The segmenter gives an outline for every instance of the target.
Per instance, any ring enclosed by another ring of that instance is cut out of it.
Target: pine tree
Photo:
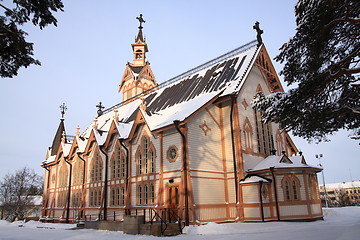
[[[52,12],[63,11],[63,3],[59,0],[39,0],[35,1],[31,0],[13,0],[13,6],[6,6],[2,4],[2,0],[0,0],[0,7],[3,11],[3,15],[0,15],[0,76],[4,78],[7,77],[11,78],[17,75],[20,67],[27,67],[32,64],[40,65],[40,61],[33,58],[33,43],[27,42],[25,38],[28,34],[18,27],[30,21],[31,21],[33,25],[38,25],[42,29],[50,24],[57,26],[57,21]]]
[[[280,48],[280,54],[274,59],[285,65],[280,73],[288,85],[297,86],[285,93],[275,93],[265,97],[259,93],[253,101],[253,107],[262,111],[265,121],[274,121],[279,123],[287,130],[292,130],[294,135],[303,137],[310,141],[314,140],[318,141],[326,140],[326,136],[342,129],[353,130],[356,136],[360,136],[360,103],[359,99],[360,89],[359,74],[360,24],[360,2],[356,0],[300,0],[295,7],[297,30],[294,37]]]

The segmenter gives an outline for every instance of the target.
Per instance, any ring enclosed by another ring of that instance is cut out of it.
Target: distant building
[[[187,224],[199,224],[207,222],[288,220],[311,220],[323,218],[316,174],[322,169],[307,164],[304,157],[297,149],[287,132],[277,124],[262,121],[261,113],[251,108],[250,103],[258,91],[267,94],[284,91],[261,37],[243,46],[161,84],[157,84],[155,77],[146,58],[148,48],[140,25],[138,34],[132,46],[134,63],[127,63],[119,87],[123,102],[103,111],[99,103],[98,116],[84,132],[77,129],[76,136],[69,138],[65,133],[64,118],[60,123],[52,144],[42,165],[45,170],[44,198],[42,218],[49,221],[75,221],[79,219],[116,220],[121,221],[126,214],[153,213],[160,217],[171,212],[171,217],[181,218]],[[169,54],[169,58],[163,61],[174,61],[176,57]]]
[[[347,206],[360,205],[360,181],[353,181],[351,182],[346,182],[327,184],[325,185],[326,189],[326,194],[329,207],[336,207]],[[323,185],[319,186],[320,192],[320,196],[324,207],[325,205],[325,193]]]
[[[30,200],[27,204],[22,206],[21,208],[24,209],[24,216],[26,220],[38,220],[41,215],[43,197],[40,195],[34,195],[32,196],[28,196],[28,200],[29,198]],[[3,198],[0,197],[0,219],[12,219],[11,216],[12,214],[19,205],[16,205],[16,203],[9,204],[5,204]]]

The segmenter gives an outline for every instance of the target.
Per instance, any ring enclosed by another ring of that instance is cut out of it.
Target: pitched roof
[[[143,32],[142,34],[142,29],[139,29],[138,35],[137,36],[135,40],[136,43],[140,42],[139,41],[143,43],[144,43]]]
[[[51,148],[51,154],[49,155],[56,155],[58,150],[61,143],[62,135],[65,130],[64,119],[62,118],[58,127],[57,131],[53,140],[53,142]]]
[[[263,182],[267,182],[265,183],[272,182],[267,179],[261,176],[256,176],[254,175],[250,176],[250,175],[244,179],[240,181],[241,184],[250,183],[254,183],[262,181]]]
[[[217,98],[237,93],[240,89],[250,70],[253,65],[259,50],[255,40],[249,43],[186,72],[163,83],[140,96],[136,96],[137,100],[131,100],[114,106],[104,111],[104,115],[98,117],[98,129],[107,131],[104,122],[109,121],[113,114],[113,110],[117,107],[119,115],[119,122],[128,123],[134,120],[138,110],[141,111],[151,131],[173,124],[173,120],[184,120],[206,104]],[[146,106],[146,110],[139,110],[139,106],[144,102]],[[88,137],[91,129],[89,127],[82,136]],[[141,71],[139,67],[132,67],[131,71]],[[143,101],[138,98],[142,97]]]
[[[305,162],[303,156],[292,156],[288,157],[285,155],[278,156],[276,155],[270,155],[264,159],[259,163],[252,169],[250,169],[246,172],[252,172],[269,169],[271,167],[278,168],[276,169],[283,168],[314,168],[318,170],[319,171],[323,170],[322,169],[318,167],[309,165]]]
[[[133,66],[129,64],[128,65],[129,67],[133,73],[138,74],[142,71],[141,70],[146,66]]]

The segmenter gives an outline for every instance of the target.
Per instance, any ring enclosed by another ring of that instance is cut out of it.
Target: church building
[[[122,102],[104,110],[102,104],[98,105],[98,115],[83,132],[78,127],[74,136],[69,136],[62,117],[53,141],[42,164],[45,171],[42,216],[43,221],[75,222],[81,220],[96,220],[123,221],[125,215],[145,214],[147,219],[155,216],[162,217],[165,211],[171,219],[182,222],[186,225],[213,222],[236,222],[292,220],[315,220],[323,217],[316,173],[322,169],[308,164],[287,133],[278,124],[262,122],[261,114],[251,107],[252,98],[260,91],[265,95],[284,90],[261,38],[261,31],[257,23],[254,27],[258,33],[258,39],[162,83],[157,82],[146,56],[149,50],[143,34],[143,17],[138,18],[140,25],[135,42],[131,45],[133,53],[133,63],[127,62],[118,90],[122,95]]]

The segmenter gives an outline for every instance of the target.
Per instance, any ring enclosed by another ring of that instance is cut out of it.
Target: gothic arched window
[[[102,179],[103,163],[100,155],[98,151],[97,150],[94,154],[93,158],[91,162],[91,167],[90,178],[91,182],[99,181],[103,180]]]
[[[300,200],[300,182],[298,178],[294,175],[289,175],[291,176],[286,175],[282,180],[282,186],[284,194],[284,200],[287,201],[293,201]]]
[[[59,187],[65,187],[67,186],[68,178],[68,171],[67,166],[63,165],[62,165],[59,172]]]
[[[248,118],[246,118],[246,119],[243,126],[244,137],[245,147],[245,151],[253,151],[252,136],[253,133],[252,128],[250,122]]]
[[[277,150],[278,155],[281,155],[282,151],[284,150],[283,145],[283,139],[281,135],[280,130],[277,130],[276,138]]]
[[[73,169],[73,185],[78,185],[83,183],[84,169],[84,163],[77,157],[76,156],[75,163]]]
[[[255,119],[256,125],[257,140],[258,146],[258,152],[263,154],[270,155],[272,149],[273,150],[274,148],[274,143],[272,131],[270,122],[265,123],[261,115],[261,111],[254,110]],[[257,89],[257,92],[262,92],[260,84]]]
[[[136,156],[137,174],[138,175],[146,174],[155,172],[155,150],[153,145],[150,141],[148,136],[144,136],[142,139],[141,143],[138,148]]]

